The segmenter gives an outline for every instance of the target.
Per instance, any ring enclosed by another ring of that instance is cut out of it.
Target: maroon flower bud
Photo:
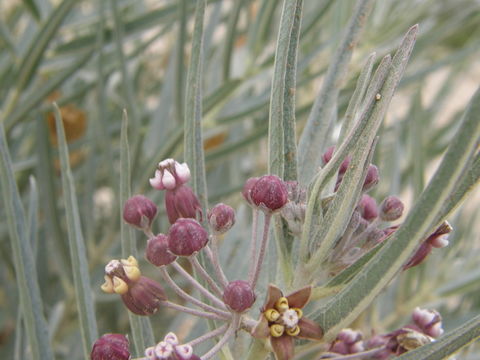
[[[181,185],[173,190],[167,190],[165,196],[165,205],[168,218],[170,223],[174,224],[178,218],[190,218],[197,219],[201,221],[202,217],[202,213],[201,206],[197,197],[189,187],[185,185]]]
[[[146,277],[142,276],[133,285],[129,286],[129,290],[126,293],[121,295],[123,302],[130,311],[138,315],[152,315],[156,313],[161,306],[161,302],[167,300],[165,293],[161,285],[155,281]]]
[[[370,164],[368,168],[366,178],[365,178],[362,190],[367,191],[374,187],[379,181],[379,175],[378,168],[374,165]]]
[[[223,296],[223,300],[227,306],[234,311],[239,312],[244,312],[252,306],[255,301],[256,297],[252,288],[247,281],[240,280],[236,280],[229,283],[225,288]]]
[[[103,334],[94,344],[90,356],[91,360],[126,360],[130,359],[129,343],[128,338],[121,334]]]
[[[432,251],[433,247],[426,241],[424,241],[415,253],[403,267],[403,270],[407,270],[407,269],[415,266],[421,264],[427,256]]]
[[[280,209],[288,202],[288,191],[285,184],[278,176],[272,175],[264,175],[251,187],[250,195],[252,202],[263,211],[272,212]]]
[[[157,207],[151,200],[146,197],[142,195],[136,195],[126,200],[123,211],[123,219],[129,224],[138,228],[142,229],[146,229],[150,228],[152,222],[157,212]]]
[[[365,350],[364,344],[362,338],[363,338],[361,333],[357,331],[350,329],[343,329],[337,336],[336,340],[334,342],[331,346],[329,351],[339,354],[346,355],[350,354],[354,354]]]
[[[168,246],[170,251],[177,256],[190,256],[196,252],[200,251],[204,247],[205,247],[208,241],[208,233],[196,220],[180,218],[170,227],[168,238]]]
[[[361,216],[367,221],[371,221],[378,217],[378,210],[376,202],[373,198],[366,194],[363,194],[359,202],[357,207],[360,212]]]
[[[400,218],[403,214],[404,206],[402,202],[398,197],[394,196],[389,196],[383,200],[380,206],[380,218],[385,221],[394,221]]]
[[[324,165],[328,163],[331,159],[333,156],[335,148],[335,146],[332,146],[328,148],[322,156],[322,158]],[[343,175],[347,170],[351,160],[351,156],[346,156],[339,168],[339,175]],[[341,182],[341,178],[340,181],[338,182]]]
[[[248,179],[247,179],[242,190],[242,194],[245,199],[247,202],[249,204],[253,206],[253,203],[250,196],[251,194],[251,190],[255,184],[259,179],[258,177],[253,177]]]
[[[214,233],[218,234],[222,234],[226,232],[234,225],[235,221],[235,212],[233,208],[227,205],[221,203],[216,205],[209,211],[208,215],[208,219],[210,227]]]
[[[160,266],[167,265],[171,263],[176,260],[177,256],[171,253],[168,248],[168,239],[166,235],[162,234],[158,234],[157,236],[148,240],[146,250],[146,259],[151,263],[156,266]]]
[[[328,163],[331,159],[333,155],[335,148],[335,146],[330,146],[325,152],[322,156],[323,163],[324,165]]]

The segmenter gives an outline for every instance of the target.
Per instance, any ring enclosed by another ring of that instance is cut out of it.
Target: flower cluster
[[[341,331],[330,345],[329,352],[322,354],[321,359],[335,357],[339,355],[350,355],[357,354],[365,359],[378,360],[386,360],[431,342],[443,334],[442,323],[442,319],[439,313],[435,310],[415,308],[412,314],[412,322],[390,333],[373,335],[370,339],[364,340],[361,332],[350,329],[345,329]]]
[[[120,295],[124,303],[129,310],[138,315],[152,315],[159,309],[161,302],[167,299],[164,291],[161,285],[152,279],[142,276],[138,266],[138,261],[131,255],[128,259],[116,260],[112,260],[105,266],[105,282],[101,287],[104,292],[109,293],[115,293]]]
[[[200,357],[194,354],[192,346],[187,344],[183,345],[179,344],[179,341],[176,335],[172,331],[164,337],[163,341],[159,342],[156,346],[147,348],[145,351],[145,355],[148,360],[200,360]]]
[[[147,316],[155,314],[163,307],[223,323],[216,328],[181,346],[175,334],[169,333],[156,345],[145,349],[145,360],[207,360],[215,356],[228,341],[234,338],[237,331],[244,330],[270,345],[277,360],[291,360],[294,356],[295,339],[322,340],[323,328],[304,315],[303,310],[312,295],[312,284],[286,295],[274,284],[269,285],[265,302],[258,321],[247,315],[256,302],[256,290],[266,255],[269,251],[270,223],[272,218],[281,216],[286,224],[293,235],[303,234],[306,209],[306,191],[296,182],[286,182],[273,174],[247,179],[241,194],[251,207],[253,216],[248,279],[228,280],[220,261],[218,248],[223,237],[235,224],[235,210],[228,205],[220,203],[209,209],[205,218],[198,198],[186,184],[190,178],[190,171],[185,163],[181,164],[172,159],[161,161],[150,183],[154,189],[165,191],[165,208],[170,224],[164,233],[154,233],[154,220],[157,214],[157,206],[143,195],[135,195],[124,203],[123,220],[141,231],[148,237],[145,249],[145,259],[155,266],[165,283],[188,307],[169,300],[161,284],[142,275],[137,260],[131,256],[126,259],[112,260],[105,266],[105,282],[102,286],[103,291],[120,296],[127,309],[135,314]],[[399,226],[388,223],[401,219],[404,204],[395,196],[388,196],[379,204],[366,193],[378,182],[378,169],[373,165],[369,165],[360,197],[345,231],[325,261],[325,267],[330,274],[334,274],[349,266],[362,255],[394,233]],[[428,342],[442,334],[441,317],[436,311],[415,309],[411,324],[388,334],[374,336],[366,342],[360,332],[349,329],[341,331],[324,356],[353,354],[369,352],[370,358],[382,360],[393,354],[399,354]],[[106,334],[97,341],[92,350],[92,360],[114,359],[125,360],[130,358],[127,338],[118,334]],[[443,224],[426,239],[404,268],[418,265],[433,248],[445,246],[448,242],[441,237],[452,230],[447,224]],[[220,340],[201,357],[193,354],[193,346],[219,336]],[[178,285],[171,272],[185,279],[202,297],[197,299]],[[351,161],[348,156],[340,167],[336,181],[335,192],[340,185]],[[204,281],[202,285],[183,265],[187,262]],[[335,149],[331,148],[322,156],[326,163],[330,160]],[[323,212],[329,207],[331,197],[322,200]],[[207,268],[199,257],[200,252],[211,266]],[[263,231],[258,231],[259,220],[263,219]]]

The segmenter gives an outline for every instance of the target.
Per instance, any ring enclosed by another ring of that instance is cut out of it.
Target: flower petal
[[[268,309],[273,308],[274,305],[279,298],[283,296],[282,292],[279,288],[272,284],[269,284],[266,301],[265,302],[264,307],[260,310],[263,312],[267,310]]]
[[[303,308],[308,302],[310,298],[312,289],[312,286],[307,286],[294,292],[288,295],[287,298],[290,307],[297,308]]]
[[[318,324],[311,320],[306,318],[301,318],[298,323],[298,325],[300,328],[300,333],[296,337],[301,338],[313,340],[321,340],[323,337],[323,330]]]
[[[267,338],[270,334],[270,330],[268,324],[268,320],[262,315],[259,321],[255,326],[251,332],[252,336],[258,338]]]
[[[294,338],[287,335],[283,335],[279,337],[271,337],[271,343],[275,356],[276,360],[289,360],[293,358],[294,354]]]

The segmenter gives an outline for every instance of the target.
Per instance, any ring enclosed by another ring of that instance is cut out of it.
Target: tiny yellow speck
[[[377,101],[381,99],[381,97],[382,97],[380,93],[377,93],[375,97]]]

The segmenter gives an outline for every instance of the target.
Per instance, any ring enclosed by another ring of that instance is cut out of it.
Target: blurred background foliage
[[[167,157],[182,158],[184,100],[195,0],[123,0],[101,1],[8,0],[0,3],[0,119],[5,127],[16,176],[30,223],[35,225],[31,238],[51,341],[58,359],[82,358],[66,229],[52,101],[56,101],[61,108],[74,177],[95,302],[99,332],[128,332],[128,314],[119,300],[100,293],[104,263],[120,255],[119,230],[120,133],[123,108],[128,110],[132,193],[144,193],[161,205],[161,194],[150,189],[147,183],[158,161]],[[480,2],[475,0],[384,0],[375,2],[350,65],[340,93],[337,118],[340,124],[360,71],[370,52],[377,51],[377,60],[397,47],[405,31],[417,22],[421,29],[410,63],[381,130],[374,161],[380,169],[381,183],[372,195],[380,201],[386,194],[398,194],[409,208],[424,187],[459,124],[460,114],[480,81]],[[249,236],[247,216],[238,192],[247,177],[267,172],[266,141],[270,88],[281,1],[267,0],[210,0],[208,4],[205,28],[203,76],[203,131],[210,204],[221,200],[237,208],[239,226],[234,227],[222,252],[232,274],[238,277],[241,260],[238,255]],[[480,311],[480,283],[479,194],[478,188],[450,220],[454,228],[447,250],[437,250],[426,263],[401,275],[353,325],[366,331],[382,332],[406,323],[414,306],[432,306],[442,313],[446,330],[454,328]],[[305,0],[298,57],[296,112],[298,134],[302,129],[329,62],[354,5],[354,0]],[[25,359],[25,332],[19,315],[17,287],[4,211],[0,206],[0,355],[4,358]],[[156,338],[163,336],[167,328],[183,336],[196,331],[193,320],[164,311],[151,319]],[[160,213],[154,230],[164,233],[168,228],[165,214]],[[461,354],[461,359],[479,359],[473,345]],[[339,132],[336,126],[331,131],[331,146]],[[142,236],[137,237],[140,254],[145,244]],[[33,175],[36,180],[36,191],[28,177]],[[145,273],[154,269],[144,265]]]

